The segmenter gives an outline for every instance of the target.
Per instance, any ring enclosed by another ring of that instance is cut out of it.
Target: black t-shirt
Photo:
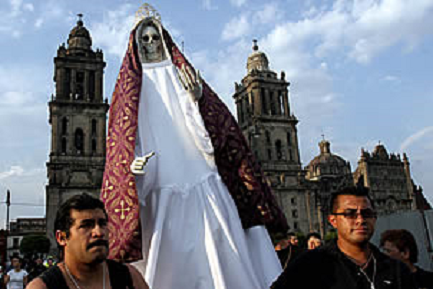
[[[123,264],[110,260],[106,260],[108,267],[110,281],[112,289],[134,289],[132,279],[128,267]],[[39,276],[46,285],[47,289],[69,289],[65,279],[62,272],[58,266],[54,266],[47,270]]]
[[[412,274],[413,278],[415,282],[416,286],[417,289],[433,289],[433,272],[426,271],[418,267],[416,267],[417,269],[417,271],[413,273]]]

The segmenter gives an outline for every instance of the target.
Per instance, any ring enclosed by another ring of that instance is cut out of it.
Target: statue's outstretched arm
[[[155,155],[155,152],[152,152],[142,157],[136,157],[130,166],[131,171],[133,174],[138,176],[145,175],[144,168],[151,157]]]

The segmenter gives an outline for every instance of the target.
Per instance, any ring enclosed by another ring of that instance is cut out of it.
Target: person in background
[[[287,234],[288,240],[289,241],[291,245],[296,246],[300,245],[299,244],[299,240],[297,236],[294,232],[290,232]]]
[[[308,250],[312,250],[321,246],[322,244],[321,235],[316,232],[312,232],[308,234],[306,238],[307,242],[307,248]]]
[[[414,236],[409,231],[402,229],[397,230],[388,230],[382,233],[381,236],[380,245],[384,253],[391,257],[401,261],[409,267],[417,289],[425,288],[429,289],[433,288],[433,272],[426,271],[415,265],[418,261],[418,248]]]
[[[276,252],[280,261],[281,265],[283,269],[287,267],[290,262],[291,262],[301,254],[304,250],[302,249],[298,246],[299,242],[297,237],[295,233],[291,232],[289,232],[286,236],[286,237],[279,241],[275,247]]]
[[[11,264],[13,269],[8,272],[7,273],[4,278],[4,282],[7,286],[8,289],[24,289],[27,284],[27,278],[28,274],[25,270],[21,268],[22,264],[22,259],[18,256],[13,256],[11,259]]]
[[[49,269],[50,268],[52,267],[57,263],[53,260],[55,259],[51,256],[49,256],[46,261],[45,260],[44,266]]]
[[[28,281],[29,283],[34,279],[44,272],[47,268],[43,265],[43,261],[41,257],[37,257],[34,262],[35,263],[32,269],[29,273]]]

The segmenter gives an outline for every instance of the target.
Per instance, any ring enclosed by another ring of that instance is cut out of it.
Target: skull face
[[[150,62],[159,62],[163,60],[162,45],[161,37],[157,30],[152,26],[148,26],[143,29],[140,39],[140,42],[143,48],[145,55],[145,59]]]

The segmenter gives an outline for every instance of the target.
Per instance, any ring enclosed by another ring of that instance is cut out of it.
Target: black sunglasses
[[[377,218],[377,213],[374,211],[370,209],[366,209],[362,210],[358,213],[358,210],[353,209],[349,209],[339,213],[335,212],[331,213],[331,215],[338,215],[343,216],[348,219],[354,220],[358,218],[358,215],[361,215],[363,219],[370,219]]]

